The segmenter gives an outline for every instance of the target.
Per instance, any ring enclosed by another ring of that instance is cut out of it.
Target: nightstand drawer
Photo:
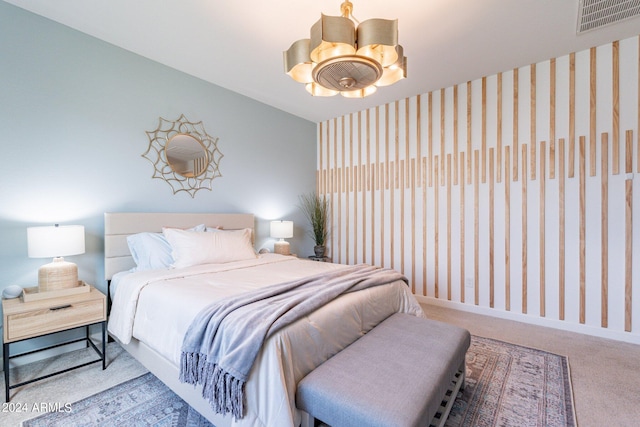
[[[7,337],[9,342],[28,338],[64,330],[105,320],[104,316],[105,310],[104,303],[104,299],[75,302],[9,315],[5,325]]]

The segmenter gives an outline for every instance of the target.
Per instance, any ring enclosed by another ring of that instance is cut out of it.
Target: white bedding
[[[127,274],[120,278],[109,321],[109,332],[122,343],[128,343],[132,337],[140,340],[178,367],[182,339],[189,325],[199,311],[217,299],[310,275],[346,267],[338,264],[314,262],[281,255],[265,254],[256,259],[220,264],[210,264],[171,270],[154,270]],[[246,384],[246,412],[243,418],[231,424],[241,426],[297,426],[300,422],[300,414],[295,408],[295,389],[297,382],[317,366],[361,336],[394,312],[403,312],[423,316],[422,310],[405,283],[398,282],[344,295],[274,335],[266,341]]]

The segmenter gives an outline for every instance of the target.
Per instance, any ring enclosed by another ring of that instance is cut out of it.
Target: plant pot
[[[321,258],[325,256],[326,248],[325,246],[321,245],[317,245],[315,246],[314,247],[314,252],[316,257]]]

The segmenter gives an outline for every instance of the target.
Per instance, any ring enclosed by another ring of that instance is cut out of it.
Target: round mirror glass
[[[209,160],[208,153],[204,145],[201,141],[190,135],[186,134],[177,134],[170,138],[165,145],[165,151],[167,163],[175,173],[187,178],[196,177],[202,174],[206,171],[209,164]]]

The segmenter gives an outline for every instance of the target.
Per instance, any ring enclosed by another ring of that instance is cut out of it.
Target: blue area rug
[[[23,422],[23,427],[113,427],[136,426],[171,427],[212,427],[211,423],[188,405],[150,372],[141,376],[79,401],[70,405],[70,411],[52,412]]]
[[[466,381],[464,391],[458,393],[446,423],[446,427],[515,427],[526,426],[571,427],[576,425],[568,361],[566,357],[543,351],[476,336],[472,336],[471,346],[466,355]],[[142,426],[165,427],[214,427],[207,420],[183,401],[152,374],[148,373],[72,404],[69,411],[47,413],[36,418],[23,422],[24,427],[116,427]]]

